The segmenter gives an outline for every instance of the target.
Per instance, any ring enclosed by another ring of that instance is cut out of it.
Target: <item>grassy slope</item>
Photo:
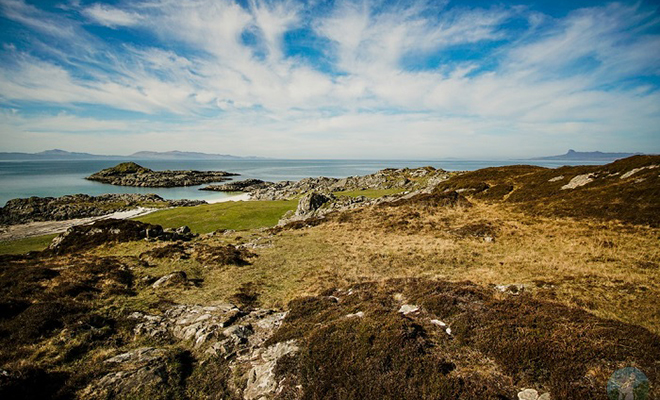
[[[139,221],[161,225],[165,227],[175,228],[186,225],[195,233],[206,233],[221,229],[245,230],[275,225],[285,212],[296,209],[297,201],[293,200],[287,201],[265,201],[227,202],[191,207],[179,208],[160,211],[138,218]]]
[[[315,295],[331,287],[347,287],[358,282],[379,281],[390,278],[421,277],[454,281],[469,280],[483,286],[518,283],[526,285],[526,291],[538,297],[585,309],[600,317],[611,318],[645,327],[660,334],[660,317],[656,312],[660,306],[660,250],[657,246],[660,229],[560,218],[530,217],[508,206],[479,203],[472,208],[423,209],[413,205],[401,207],[378,207],[352,213],[312,228],[286,231],[271,237],[255,230],[206,240],[211,244],[241,244],[261,237],[265,247],[254,250],[258,255],[248,266],[207,268],[193,260],[158,260],[147,273],[158,276],[181,268],[191,276],[205,280],[201,290],[172,292],[172,300],[183,303],[201,303],[227,299],[243,285],[251,282],[256,286],[264,307],[285,307],[289,301],[300,296]],[[139,242],[99,248],[95,253],[101,255],[136,256],[150,248],[148,243]],[[494,242],[484,242],[483,235],[495,236]]]
[[[0,241],[0,255],[9,254],[19,254],[26,253],[30,251],[40,251],[45,249],[49,245],[56,234],[48,235],[27,238],[23,239],[8,241]]]

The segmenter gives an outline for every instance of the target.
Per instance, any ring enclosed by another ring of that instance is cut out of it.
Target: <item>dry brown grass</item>
[[[656,311],[660,306],[660,249],[657,245],[660,234],[660,230],[646,227],[630,226],[609,222],[599,223],[561,218],[530,217],[500,205],[475,204],[471,209],[460,208],[438,209],[433,213],[415,211],[414,206],[394,208],[375,208],[352,214],[348,222],[331,222],[312,228],[284,232],[274,238],[274,248],[261,250],[253,265],[243,270],[241,275],[250,281],[269,282],[260,299],[268,305],[276,305],[300,295],[313,295],[331,286],[345,287],[356,282],[408,277],[426,277],[456,281],[469,280],[482,285],[510,284],[515,283],[524,284],[527,291],[541,297],[588,309],[596,315],[644,326],[655,332],[660,332],[660,317]],[[495,236],[493,242],[484,241],[484,227]],[[217,276],[210,285],[228,280]],[[229,286],[241,285],[240,281]]]
[[[314,227],[281,231],[273,236],[261,231],[245,232],[205,239],[203,243],[212,246],[236,245],[262,237],[273,247],[255,249],[256,257],[250,259],[251,265],[230,265],[201,262],[195,259],[152,259],[148,268],[134,268],[137,282],[143,275],[160,276],[175,270],[182,270],[201,283],[199,288],[174,289],[163,292],[142,291],[130,302],[150,304],[163,300],[192,303],[227,301],[248,283],[263,306],[285,308],[289,301],[300,296],[315,295],[330,287],[347,287],[357,282],[376,281],[392,278],[421,277],[454,281],[468,280],[483,286],[506,284],[524,284],[526,292],[538,297],[585,309],[600,317],[611,318],[645,327],[656,333],[660,333],[660,317],[656,311],[660,306],[660,229],[647,227],[561,218],[531,217],[505,204],[489,204],[473,201],[473,206],[440,208],[412,204],[395,207],[376,207],[328,218],[327,222]],[[153,245],[142,242],[104,246],[94,251],[95,256],[112,254],[134,259]],[[487,236],[495,238],[491,243],[485,240]]]

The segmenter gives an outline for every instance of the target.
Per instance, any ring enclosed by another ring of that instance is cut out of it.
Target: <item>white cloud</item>
[[[120,132],[144,148],[158,146],[205,151],[231,140],[236,153],[296,157],[411,157],[474,156],[493,152],[513,156],[553,148],[559,152],[595,142],[612,150],[625,147],[632,131],[636,142],[658,150],[657,128],[660,124],[660,97],[656,84],[636,85],[624,80],[660,73],[660,36],[647,28],[660,25],[655,16],[637,6],[613,5],[577,10],[558,20],[521,8],[465,9],[427,3],[376,3],[368,1],[340,1],[318,14],[298,2],[251,0],[244,7],[231,0],[151,0],[112,7],[98,3],[81,11],[95,22],[116,29],[134,25],[159,40],[149,46],[132,44],[112,46],[87,32],[80,21],[37,9],[19,0],[0,0],[4,16],[58,40],[43,39],[40,52],[22,52],[10,43],[3,45],[7,63],[0,67],[0,102],[16,108],[22,102],[63,106],[69,111],[67,115],[25,117],[21,124],[11,126],[12,131],[66,138],[88,125],[93,132]],[[336,74],[318,69],[303,57],[288,57],[284,36],[288,31],[309,27]],[[171,118],[179,122],[156,125],[152,121],[125,126],[110,121],[75,118],[74,113],[88,104]],[[436,68],[406,69],[410,59],[424,59],[464,45],[483,51],[482,45],[494,45],[498,50],[476,59],[446,59]],[[515,18],[524,18],[530,25],[512,31],[504,25]],[[43,133],[48,123],[54,129]]]
[[[136,25],[140,22],[141,18],[138,14],[129,12],[110,6],[96,3],[96,4],[86,8],[81,12],[85,15],[97,23],[110,28],[114,28],[126,26],[132,26]]]

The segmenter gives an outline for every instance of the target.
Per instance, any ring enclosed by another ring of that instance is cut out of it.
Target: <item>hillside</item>
[[[2,257],[0,265],[0,398],[169,399],[538,399],[608,399],[606,386],[614,371],[632,366],[644,372],[651,383],[648,399],[660,398],[660,307],[658,199],[659,157],[638,156],[603,166],[550,169],[522,166],[487,169],[453,176],[417,191],[398,193],[377,189],[339,193],[296,193],[296,200],[241,202],[231,205],[208,205],[158,211],[138,221],[106,221],[69,230],[43,252]],[[265,210],[268,203],[268,218],[241,226],[251,210]],[[294,208],[297,200],[300,206],[273,228],[274,214]],[[191,228],[172,229],[190,220]]]

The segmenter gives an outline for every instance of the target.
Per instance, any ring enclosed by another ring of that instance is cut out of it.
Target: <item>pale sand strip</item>
[[[122,219],[132,218],[148,214],[160,209],[139,207],[133,210],[123,211],[97,217],[84,218],[59,221],[55,221],[33,222],[24,224],[4,226],[0,226],[0,241],[14,240],[37,236],[59,233],[66,231],[70,227],[89,223],[98,220],[111,218]]]
[[[251,199],[251,195],[248,193],[244,193],[242,194],[228,197],[224,197],[219,199],[214,199],[206,200],[207,202],[212,204],[215,203],[234,201],[248,201]]]

